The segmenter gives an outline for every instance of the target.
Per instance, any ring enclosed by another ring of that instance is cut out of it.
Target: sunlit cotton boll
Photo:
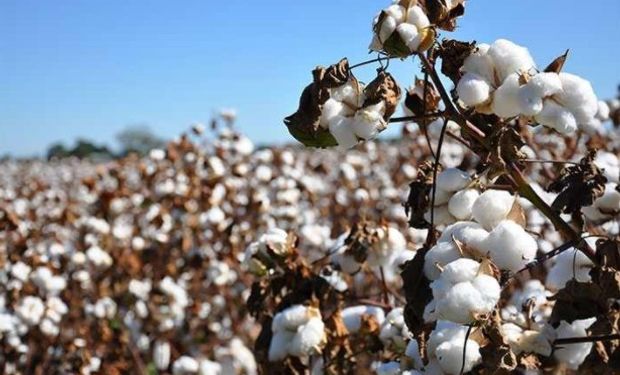
[[[181,356],[173,363],[172,370],[173,375],[183,375],[196,374],[199,369],[199,364],[197,360],[191,357],[187,356]]]
[[[457,87],[457,93],[459,98],[465,106],[474,106],[486,102],[490,97],[490,93],[491,89],[489,83],[476,73],[467,73],[459,80]]]
[[[517,272],[534,259],[536,255],[538,246],[536,240],[519,225],[510,220],[504,220],[497,225],[490,233],[482,245],[483,249],[487,252],[494,264],[503,270],[508,270],[512,272]]]
[[[16,314],[26,325],[32,326],[38,324],[41,320],[44,314],[45,310],[45,306],[41,298],[33,296],[26,296],[20,300],[15,309]]]
[[[466,189],[457,192],[451,197],[448,203],[448,209],[451,215],[455,217],[458,220],[469,220],[472,216],[472,210],[474,203],[479,196],[480,195],[478,191],[474,189]]]
[[[469,323],[475,319],[477,315],[488,314],[493,310],[499,299],[501,289],[496,279],[488,275],[479,273],[480,263],[470,259],[462,258],[448,264],[442,272],[439,278],[431,283],[431,287],[433,294],[434,311],[431,315],[443,320],[447,320],[464,324]]]
[[[165,341],[156,341],[153,348],[153,359],[155,366],[158,370],[165,370],[169,367],[171,352],[170,344]]]
[[[379,307],[366,305],[360,305],[356,306],[348,307],[341,311],[341,316],[344,323],[349,333],[354,333],[358,332],[361,326],[362,318],[365,316],[374,318],[379,325],[383,323],[385,316],[383,309]]]
[[[343,117],[338,117],[333,121],[329,123],[329,130],[332,135],[338,143],[338,149],[345,150],[351,148],[357,144],[358,140],[353,130],[352,125],[352,119]]]
[[[490,230],[506,218],[513,206],[515,198],[509,192],[491,189],[484,192],[477,198],[472,207],[472,217],[486,229]]]
[[[368,140],[373,138],[386,127],[386,123],[383,117],[385,102],[382,101],[374,105],[360,109],[356,112],[351,124],[352,129],[356,136],[363,139]]]
[[[437,175],[437,188],[449,192],[455,192],[464,188],[470,183],[471,179],[468,173],[457,168],[448,168]]]
[[[545,282],[546,287],[553,291],[561,290],[569,280],[573,279],[583,283],[591,281],[590,271],[594,265],[590,259],[582,252],[573,247],[567,250],[554,257],[554,263],[549,270]]]
[[[581,343],[567,345],[563,345],[554,351],[554,357],[560,362],[565,364],[569,369],[576,370],[583,362],[592,349],[593,343],[591,342],[587,342]],[[565,321],[561,321],[559,326],[556,330],[558,340],[559,339],[571,337],[585,337],[588,335],[586,331],[596,320],[596,318],[589,318],[591,319],[576,320],[570,324]]]
[[[437,322],[435,329],[430,334],[427,346],[428,358],[437,360],[442,371],[448,374],[460,374],[462,366],[464,373],[471,371],[482,359],[479,350],[480,347],[478,343],[470,338],[467,341],[467,347],[465,351],[465,338],[467,334],[468,327],[453,322],[441,320]],[[463,357],[465,357],[465,362],[463,366]]]

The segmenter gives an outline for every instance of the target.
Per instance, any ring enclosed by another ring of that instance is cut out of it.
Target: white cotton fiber
[[[504,220],[512,208],[515,199],[508,191],[496,190],[491,189],[482,193],[476,200],[472,208],[472,212],[473,218],[487,230],[491,229]]]
[[[474,106],[486,102],[489,98],[491,89],[487,81],[476,73],[466,73],[459,81],[456,88],[458,96],[465,106]]]
[[[340,117],[329,123],[329,130],[332,135],[338,143],[340,149],[347,149],[355,146],[358,142],[357,138],[351,126],[351,120],[348,118]]]
[[[488,253],[493,263],[503,270],[508,270],[512,272],[517,272],[534,259],[536,255],[538,246],[536,240],[519,225],[510,220],[504,220],[499,223],[489,234],[482,246]]]
[[[435,207],[433,213],[432,211],[433,221],[434,225],[448,225],[454,223],[456,220],[450,213],[448,209],[448,204],[440,206]],[[431,223],[431,210],[429,209],[426,213],[425,211],[424,219]]]
[[[541,98],[550,96],[556,94],[562,90],[562,83],[560,77],[557,73],[541,72],[536,74],[532,77],[530,79],[524,87],[527,87],[531,92],[533,94]]]
[[[496,70],[500,77],[507,77],[512,74],[522,72],[526,72],[535,67],[535,64],[528,50],[524,47],[518,45],[506,39],[499,39],[490,46],[488,53],[495,65]]]
[[[590,82],[578,76],[568,73],[560,73],[559,76],[562,83],[563,90],[557,94],[558,101],[565,107],[572,112],[578,122],[585,122],[596,115],[598,108],[598,101]]]
[[[461,255],[455,245],[450,241],[439,242],[434,246],[425,254],[424,265],[424,275],[430,280],[434,280],[438,279],[441,273],[440,267],[443,267],[461,257]]]
[[[552,291],[556,291],[563,288],[569,280],[574,279],[580,282],[590,282],[591,280],[590,271],[593,266],[592,261],[582,252],[574,248],[571,248],[554,257],[555,262],[549,270],[545,282],[546,287]]]
[[[565,108],[550,100],[546,100],[542,110],[535,116],[535,120],[540,124],[554,129],[564,135],[572,133],[577,130],[577,122],[573,114]]]
[[[583,362],[591,350],[593,345],[591,342],[563,345],[554,351],[554,357],[560,362],[566,364],[569,369],[576,370]],[[590,327],[596,320],[596,318],[589,318],[591,319],[576,320],[570,324],[565,321],[561,321],[559,326],[556,330],[557,336],[558,339],[572,337],[586,337],[587,335],[586,329]]]
[[[276,314],[272,322],[272,331],[277,332],[283,330],[288,330],[295,329],[299,326],[306,323],[311,317],[310,310],[314,308],[309,308],[303,305],[294,305]]]
[[[388,16],[384,17],[379,32],[379,37],[380,41],[385,42],[391,35],[396,29],[397,25],[396,19],[395,18],[388,15]]]
[[[401,23],[396,29],[404,43],[411,49],[409,50],[415,50],[417,47],[414,42],[419,34],[418,30],[416,26],[408,23]],[[418,45],[419,47],[419,42]]]
[[[322,319],[318,317],[314,317],[305,324],[299,328],[289,345],[289,353],[294,356],[303,357],[318,352],[318,349],[325,337],[324,326]]]
[[[408,10],[406,22],[414,25],[420,30],[429,26],[430,26],[430,22],[424,11],[419,6],[415,5]]]
[[[478,191],[474,189],[467,189],[456,192],[451,198],[448,203],[448,209],[451,215],[455,217],[458,220],[467,220],[471,219],[473,205],[476,200],[480,195]]]
[[[278,361],[285,359],[288,354],[288,346],[293,338],[295,334],[293,331],[279,331],[274,333],[271,339],[268,355],[269,361],[273,362]]]
[[[354,333],[358,332],[361,326],[362,316],[370,316],[375,318],[378,324],[382,324],[385,319],[385,315],[383,310],[379,307],[366,305],[359,305],[346,308],[341,311],[341,316],[344,323],[349,333]]]
[[[435,355],[443,371],[449,374],[460,374],[462,368],[464,373],[471,371],[481,360],[481,356],[479,352],[479,344],[472,340],[468,340],[466,348],[465,345],[465,340],[460,340],[455,339],[443,342],[435,349]],[[465,350],[465,361],[463,367],[463,353]]]
[[[449,192],[454,192],[463,189],[472,181],[468,173],[457,168],[447,168],[437,175],[437,188]]]
[[[356,112],[351,124],[352,129],[357,137],[368,140],[375,137],[379,132],[385,128],[386,124],[383,118],[383,114],[385,102],[381,100],[378,104],[361,109]]]
[[[518,94],[520,89],[519,82],[519,74],[513,73],[506,78],[493,94],[493,101],[491,106],[493,113],[500,117],[507,118],[513,117],[519,115],[521,111],[520,103]]]
[[[521,110],[521,114],[527,116],[534,116],[542,110],[543,106],[543,100],[542,96],[538,95],[532,87],[528,86],[523,86],[519,89],[518,96],[519,106]]]
[[[320,124],[323,128],[329,128],[329,124],[333,121],[339,116],[345,116],[345,105],[341,102],[330,98],[324,103],[323,108],[321,113]]]
[[[488,54],[488,51],[491,45],[485,44],[478,44],[476,51],[467,57],[464,62],[462,70],[468,73],[474,73],[481,77],[490,84],[494,84],[494,67],[493,62]]]

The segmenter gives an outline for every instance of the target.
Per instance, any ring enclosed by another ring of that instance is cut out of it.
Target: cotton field
[[[529,48],[507,39],[484,42],[450,40],[467,7],[464,0],[395,0],[369,21],[371,60],[352,63],[346,58],[310,70],[311,83],[299,82],[300,102],[282,121],[296,144],[256,145],[237,128],[235,109],[221,110],[208,128],[196,122],[175,138],[141,156],[138,151],[105,160],[55,156],[46,161],[4,159],[0,164],[0,365],[5,374],[172,374],[176,375],[331,374],[620,374],[620,98],[599,98],[587,78],[565,70],[568,50],[551,61],[535,61]],[[389,67],[412,59],[414,82],[398,82]],[[356,68],[371,64],[377,68],[369,77]],[[377,136],[389,127],[397,128],[392,138]]]

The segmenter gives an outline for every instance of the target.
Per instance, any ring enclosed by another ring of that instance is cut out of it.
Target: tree
[[[47,160],[51,160],[57,158],[64,158],[68,156],[69,156],[69,151],[65,146],[64,144],[60,143],[53,143],[48,149],[46,154]]]
[[[126,155],[130,153],[136,153],[140,155],[146,155],[150,150],[164,146],[165,142],[151,131],[147,126],[141,125],[132,126],[124,130],[117,134],[116,138],[121,146],[121,155]]]

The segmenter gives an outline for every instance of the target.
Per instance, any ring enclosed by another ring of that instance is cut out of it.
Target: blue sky
[[[345,56],[355,63],[366,59],[372,17],[389,1],[317,0],[306,2],[272,0],[259,2],[235,0],[217,1],[128,1],[124,0],[74,1],[0,0],[0,155],[7,152],[21,156],[42,153],[49,144],[56,141],[70,143],[79,136],[113,144],[116,133],[130,124],[148,124],[159,136],[170,137],[178,135],[193,121],[206,122],[219,107],[235,107],[239,114],[239,128],[257,142],[280,142],[290,140],[281,119],[295,110],[300,92],[310,79],[310,71],[315,65],[332,63]],[[451,37],[488,43],[503,36],[527,47],[542,66],[569,47],[572,55],[564,69],[590,79],[601,99],[614,95],[620,79],[620,0],[604,0],[584,2],[560,0],[470,0],[459,28]],[[408,62],[393,62],[390,69],[407,86],[418,71],[418,66]],[[374,73],[372,67],[355,72],[362,80],[369,81]]]

